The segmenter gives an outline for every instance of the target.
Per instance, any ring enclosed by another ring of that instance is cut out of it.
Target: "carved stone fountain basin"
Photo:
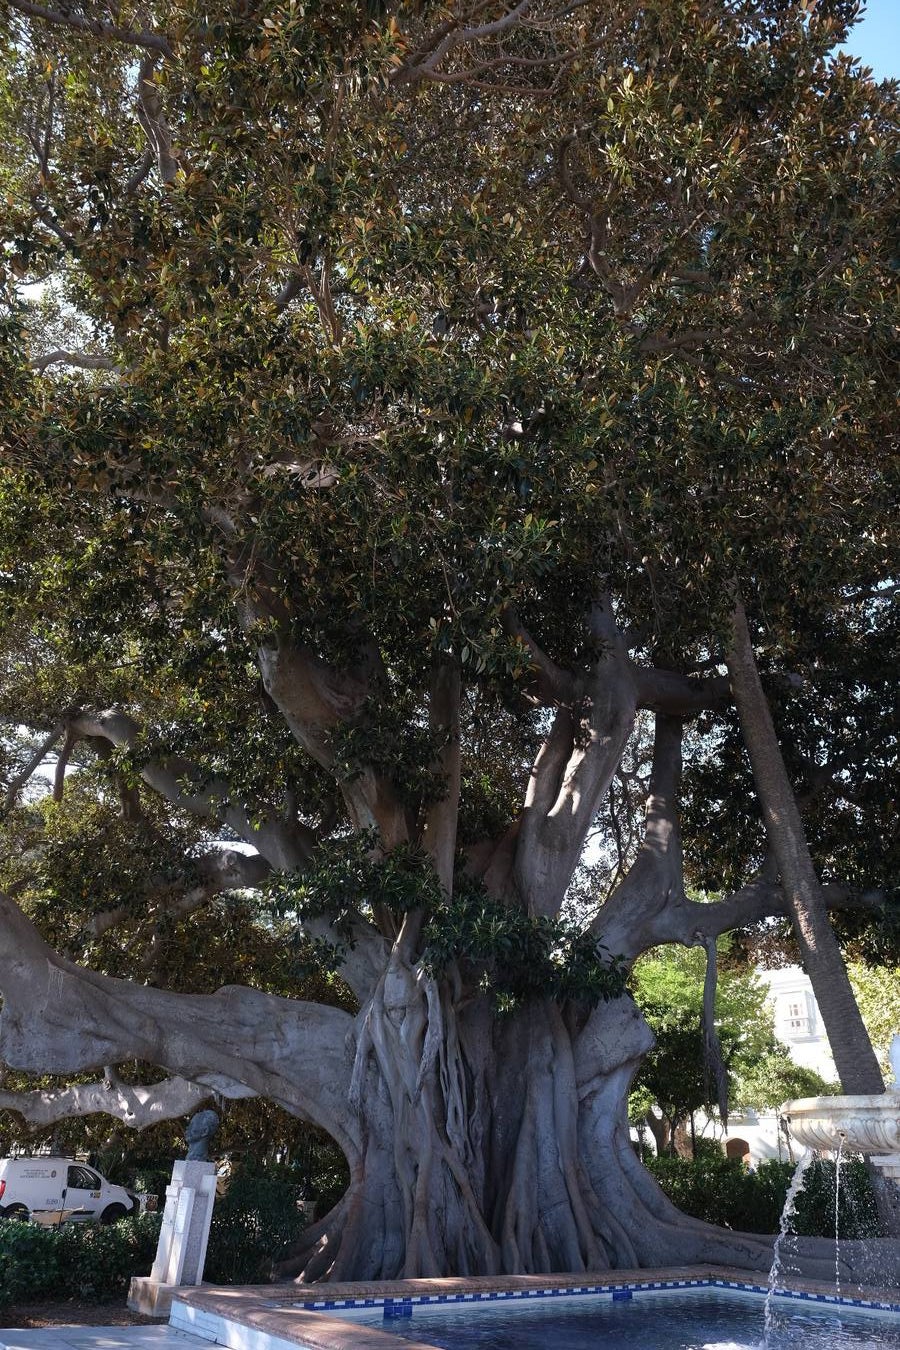
[[[843,1142],[844,1149],[869,1155],[872,1162],[888,1175],[900,1180],[900,1093],[892,1091],[879,1095],[832,1097],[827,1096],[795,1100],[783,1104],[781,1111],[793,1140],[806,1148],[836,1151]]]

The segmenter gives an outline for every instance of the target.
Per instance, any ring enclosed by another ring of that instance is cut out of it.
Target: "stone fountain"
[[[792,1139],[807,1149],[836,1151],[840,1148],[864,1154],[881,1173],[900,1187],[900,1032],[893,1037],[890,1053],[894,1082],[882,1095],[818,1097],[794,1100],[781,1106],[781,1113]]]

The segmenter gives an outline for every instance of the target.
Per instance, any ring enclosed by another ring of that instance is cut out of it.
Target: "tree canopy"
[[[268,1096],[333,1134],[351,1163],[352,1188],[299,1263],[305,1275],[553,1267],[649,1259],[649,1236],[623,1228],[624,1177],[652,1208],[621,1141],[626,1088],[650,1036],[623,989],[629,963],[661,942],[713,945],[719,933],[793,911],[766,845],[727,677],[738,597],[829,905],[877,913],[892,862],[871,840],[886,824],[888,670],[896,636],[889,523],[896,494],[891,255],[898,93],[838,54],[854,5],[763,0],[541,0],[271,1],[208,8],[179,0],[129,10],[75,3],[60,10],[9,0],[0,19],[5,71],[0,117],[3,241],[0,714],[6,733],[7,888],[0,930],[21,955],[4,976],[0,1055],[19,1070],[68,1074],[138,1059],[170,1073],[166,1112],[212,1088]],[[606,878],[573,900],[572,880],[597,822],[608,829]],[[290,940],[329,970],[323,1003],[282,967]],[[54,802],[28,802],[29,777],[55,755]],[[227,952],[221,893],[252,892]],[[178,966],[172,935],[193,922],[205,951]],[[62,1004],[45,1017],[32,998],[36,970]],[[685,891],[691,877],[726,898],[702,904]],[[360,1195],[383,1219],[362,1232]],[[253,945],[279,947],[268,976]]]

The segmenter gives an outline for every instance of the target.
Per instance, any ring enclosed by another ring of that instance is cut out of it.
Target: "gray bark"
[[[65,1119],[97,1113],[108,1114],[139,1130],[166,1120],[178,1118],[194,1110],[218,1090],[224,1095],[253,1095],[236,1087],[233,1093],[227,1090],[231,1085],[222,1078],[215,1086],[173,1077],[153,1085],[127,1084],[111,1075],[99,1082],[73,1085],[67,1088],[23,1091],[0,1090],[0,1108],[16,1112],[31,1126],[44,1126]]]
[[[140,767],[140,777],[152,789],[175,806],[207,820],[220,821],[257,850],[263,865],[280,870],[301,871],[309,864],[317,840],[313,829],[270,808],[252,815],[233,800],[227,781],[208,776],[196,763],[174,755],[166,760],[152,760]],[[344,952],[340,974],[359,998],[367,998],[382,969],[385,953],[384,941],[374,927],[360,918],[353,925],[353,946]],[[121,749],[136,746],[141,731],[138,723],[126,713],[113,709],[97,713],[82,712],[70,722],[70,730],[77,735],[95,737]],[[341,945],[330,923],[324,919],[308,922],[309,936]],[[234,861],[230,869],[233,873],[257,871],[257,881],[262,867],[258,861],[245,866]],[[211,859],[207,863],[215,874]]]
[[[553,915],[558,913],[587,836],[632,731],[637,704],[634,681],[624,642],[615,624],[609,599],[604,598],[593,607],[590,624],[594,638],[602,644],[602,653],[591,671],[572,681],[570,697],[558,707],[552,727],[535,761],[520,823],[514,865],[515,884],[523,903],[531,914]]]
[[[351,1068],[347,1040],[354,1019],[339,1009],[275,997],[248,988],[226,987],[211,995],[178,994],[103,976],[55,954],[9,897],[0,894],[0,992],[4,997],[0,1022],[0,1058],[9,1067],[35,1073],[70,1075],[135,1059],[158,1065],[193,1084],[209,1082],[212,1074],[252,1094],[265,1095],[333,1135],[349,1154],[357,1147],[347,1105]]]
[[[314,831],[296,822],[287,822],[275,811],[263,811],[253,817],[232,800],[227,783],[205,773],[195,764],[181,757],[172,756],[164,761],[150,761],[141,767],[140,775],[146,784],[175,806],[207,819],[218,820],[232,828],[238,836],[253,846],[272,867],[286,869],[302,867],[308,860],[315,844]],[[140,726],[127,714],[114,708],[95,714],[84,712],[71,720],[71,730],[82,737],[95,737],[119,748],[132,748],[139,742]]]
[[[885,1091],[882,1075],[854,997],[842,956],[828,918],[826,901],[810,854],[796,798],[787,774],[767,700],[760,681],[743,604],[738,599],[734,615],[733,645],[728,660],[733,694],[750,760],[770,846],[776,859],[804,965],[812,983],[844,1092],[851,1094],[877,1094]]]
[[[653,761],[643,840],[634,863],[623,880],[599,911],[592,930],[609,951],[631,960],[644,950],[668,939],[660,935],[660,926],[677,924],[690,911],[684,888],[683,861],[677,803],[681,769],[682,720],[657,712],[655,720]],[[689,928],[676,940],[692,942],[697,939]]]
[[[333,1211],[305,1234],[283,1271],[303,1280],[591,1270],[711,1262],[768,1270],[772,1239],[721,1230],[677,1212],[634,1156],[627,1121],[628,1087],[652,1037],[636,1005],[624,996],[588,1009],[532,997],[501,1018],[477,978],[466,985],[456,968],[438,979],[422,961],[420,913],[359,921],[342,971],[361,1001],[358,1015],[235,987],[205,996],[176,994],[101,976],[53,953],[10,897],[0,897],[0,1055],[11,1068],[71,1075],[139,1058],[170,1075],[160,1084],[126,1089],[106,1070],[104,1082],[56,1094],[9,1094],[5,1103],[35,1119],[86,1109],[105,1109],[138,1126],[150,1113],[192,1104],[209,1088],[264,1096],[330,1133],[345,1153],[351,1177],[347,1193]],[[553,723],[536,761],[522,817],[477,865],[489,889],[520,902],[535,916],[557,913],[597,808],[618,765],[639,705],[656,709],[654,756],[643,844],[631,871],[599,914],[592,935],[627,961],[663,941],[708,943],[724,928],[782,910],[790,898],[766,876],[718,905],[695,904],[685,898],[677,807],[683,716],[719,691],[636,671],[606,600],[590,616],[601,651],[591,670],[559,672],[531,642],[539,689],[555,708]],[[333,731],[366,717],[366,702],[381,680],[375,656],[350,674],[335,671],[294,645],[264,647],[259,654],[265,687],[301,744],[324,766],[336,772]],[[227,784],[207,781],[195,765],[173,758],[144,765],[143,781],[182,809],[228,823],[259,850],[247,869],[304,868],[316,841],[312,831],[273,812],[252,819],[230,801]],[[431,692],[430,725],[446,738],[436,766],[446,775],[448,795],[426,813],[422,838],[446,892],[451,888],[459,777],[459,675],[449,666],[436,669]],[[411,837],[412,823],[387,778],[365,770],[341,786],[353,826],[374,825],[386,850]],[[139,727],[122,712],[76,717],[72,730],[124,746],[135,744]],[[834,1269],[831,1248],[806,1253],[809,1273]]]

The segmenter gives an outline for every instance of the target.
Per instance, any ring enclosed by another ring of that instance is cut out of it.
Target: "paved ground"
[[[72,1325],[43,1329],[0,1329],[0,1350],[198,1350],[211,1344],[207,1340],[162,1326],[134,1327],[112,1326],[76,1326]]]

